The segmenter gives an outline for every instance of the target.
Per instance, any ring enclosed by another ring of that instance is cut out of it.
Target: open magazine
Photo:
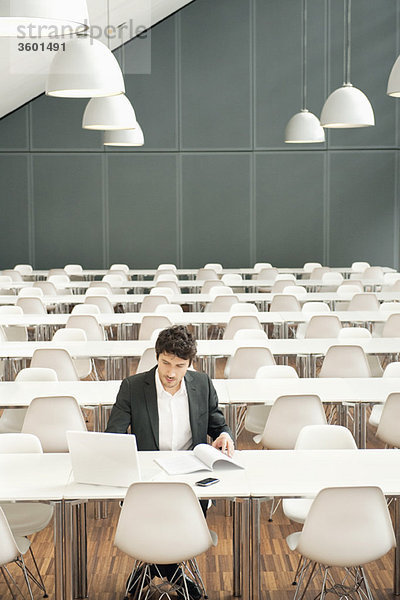
[[[170,475],[177,475],[195,472],[204,470],[208,471],[212,471],[215,465],[219,463],[224,466],[231,466],[242,469],[244,468],[230,457],[224,454],[219,450],[207,444],[198,444],[191,453],[178,452],[171,456],[163,456],[153,460]]]

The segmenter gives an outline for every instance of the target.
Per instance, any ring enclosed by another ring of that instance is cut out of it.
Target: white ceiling
[[[135,36],[139,32],[152,26],[194,0],[87,0],[90,24],[93,29],[93,35],[114,49]],[[49,51],[18,51],[18,44],[22,42],[49,42],[49,39],[37,38],[33,40],[17,38],[0,38],[0,75],[3,91],[0,97],[0,118],[11,112],[37,96],[44,92],[46,75],[54,53]],[[109,40],[105,33],[107,24],[111,26]]]

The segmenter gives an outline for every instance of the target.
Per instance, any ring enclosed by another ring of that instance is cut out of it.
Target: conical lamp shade
[[[34,37],[49,36],[53,37],[86,31],[89,26],[89,20],[86,0],[9,0],[0,2],[0,36],[21,37]]]
[[[118,63],[110,50],[101,42],[87,36],[75,38],[65,42],[65,49],[57,52],[51,64],[46,84],[46,94],[51,96],[64,97],[100,97],[120,94],[126,92],[122,73]]]
[[[115,96],[92,98],[89,102],[86,108],[83,116],[82,127],[86,129],[99,130],[109,130],[134,129],[137,125],[135,113],[129,99],[123,94]]]
[[[304,109],[300,112],[295,114],[288,122],[285,131],[285,143],[318,143],[325,141],[325,133],[317,117],[306,109]]]
[[[391,96],[398,97],[400,96],[400,55],[395,62],[392,68],[389,78],[387,88],[387,94]]]
[[[126,130],[104,131],[103,144],[109,146],[144,146],[144,137],[143,132],[139,124],[137,124],[137,128]]]
[[[320,120],[322,127],[331,128],[353,128],[374,126],[375,122],[373,109],[366,95],[360,90],[354,87],[350,84],[345,84],[331,93],[325,102],[321,114]]]

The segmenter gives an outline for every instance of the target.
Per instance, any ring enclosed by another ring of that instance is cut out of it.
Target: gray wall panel
[[[330,158],[330,263],[338,265],[351,264],[352,261],[364,260],[377,265],[391,264],[392,260],[394,238],[395,166],[396,151],[379,152],[375,151],[367,152],[348,151],[346,152],[332,152]]]
[[[29,108],[25,106],[7,117],[0,120],[0,150],[29,150],[28,120],[27,113]]]
[[[178,259],[178,237],[176,163],[176,156],[168,154],[162,155],[113,155],[108,156],[109,168],[109,220],[110,242],[110,262],[124,262],[149,268],[155,267],[162,262],[176,263]]]
[[[182,175],[183,205],[182,211],[183,219],[183,247],[184,265],[202,266],[208,262],[220,262],[228,268],[240,264],[249,264],[250,232],[250,208],[248,200],[250,185],[250,165],[249,156],[245,154],[215,155],[203,155],[186,155],[183,159]]]
[[[14,155],[0,154],[0,178],[2,186],[1,203],[0,269],[12,267],[17,263],[24,263],[29,261],[29,234],[28,181],[28,158],[23,155]]]
[[[228,4],[211,0],[202,0],[189,5],[181,14],[181,49],[182,147],[188,149],[194,148],[217,149],[230,148],[234,149],[249,148],[251,143],[250,112],[251,108],[250,83],[251,68],[250,61],[250,0],[230,0]]]
[[[103,254],[102,176],[100,156],[69,154],[59,154],[55,155],[35,155],[33,163],[34,191],[35,247],[37,268],[56,267],[63,267],[66,262],[79,263],[89,268],[99,265]]]
[[[292,152],[283,154],[277,153],[259,154],[256,160],[256,237],[257,261],[266,261],[278,266],[301,266],[307,261],[323,261],[323,213],[324,179],[324,152]]]

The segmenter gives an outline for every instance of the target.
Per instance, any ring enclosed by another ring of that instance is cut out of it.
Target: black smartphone
[[[198,486],[204,487],[212,485],[220,481],[218,480],[220,479],[210,477],[197,481],[195,484]]]

